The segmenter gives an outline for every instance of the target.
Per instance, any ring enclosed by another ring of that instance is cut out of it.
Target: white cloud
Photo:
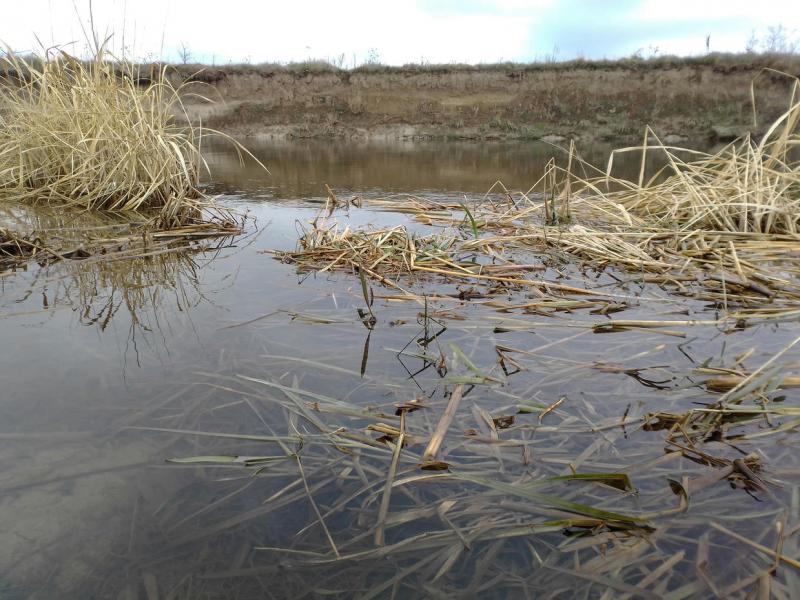
[[[346,64],[364,61],[373,48],[383,62],[397,64],[426,60],[432,62],[474,62],[524,58],[526,35],[532,20],[519,17],[518,11],[531,6],[541,7],[542,1],[505,0],[496,14],[456,14],[451,11],[434,13],[423,9],[419,2],[389,3],[361,0],[330,2],[268,2],[181,0],[95,0],[93,12],[96,30],[114,32],[112,44],[118,52],[123,42],[139,57],[167,55],[173,58],[180,44],[185,43],[195,56],[219,61],[285,61],[336,57],[344,53]],[[3,7],[0,39],[19,51],[37,47],[34,34],[45,44],[85,41],[72,3],[68,0],[28,0]],[[84,22],[88,20],[87,2],[78,2]]]
[[[176,59],[179,46],[185,43],[196,59],[220,63],[233,62],[294,61],[310,59],[335,59],[343,54],[346,67],[366,61],[373,49],[381,63],[396,64],[411,62],[493,62],[501,60],[533,60],[530,39],[539,21],[546,15],[549,23],[568,23],[574,19],[598,13],[598,2],[587,2],[584,9],[572,1],[569,12],[559,13],[559,4],[551,0],[513,0],[477,1],[419,0],[389,3],[376,0],[296,1],[195,0],[93,0],[95,29],[114,34],[111,45],[118,54],[124,42],[135,58],[159,58]],[[712,36],[712,50],[742,50],[750,28],[764,29],[777,14],[789,28],[800,23],[800,2],[780,4],[782,10],[769,10],[762,1],[758,6],[747,0],[644,0],[629,13],[617,18],[647,25],[665,23],[665,31],[651,41],[664,53],[700,53],[697,36],[687,37],[680,24],[704,21],[719,23]],[[1,0],[0,39],[18,51],[37,48],[35,35],[45,44],[79,41],[78,51],[83,49],[84,39],[72,0]],[[88,20],[88,0],[75,0],[84,22]],[[598,17],[598,28],[610,25]]]
[[[755,28],[765,27],[780,22],[787,24],[800,25],[800,2],[773,0],[763,0],[755,4],[752,0],[673,0],[667,2],[661,0],[643,0],[637,9],[631,12],[631,17],[646,22],[695,22],[699,21],[720,22],[736,20],[747,21]]]

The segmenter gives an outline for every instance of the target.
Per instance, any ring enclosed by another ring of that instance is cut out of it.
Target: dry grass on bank
[[[24,59],[10,52],[0,58],[0,71],[6,75],[0,82],[0,201],[50,205],[89,210],[118,211],[143,211],[154,217],[154,224],[159,228],[182,226],[202,219],[202,211],[214,205],[198,188],[202,159],[200,153],[201,130],[191,125],[178,125],[173,114],[183,112],[179,91],[170,84],[163,68],[146,86],[141,86],[134,66],[108,56],[101,47],[90,61],[80,61],[62,51],[50,50],[39,60]]]
[[[564,60],[548,59],[526,63],[518,62],[483,63],[474,64],[456,63],[409,63],[399,66],[389,65],[378,62],[367,62],[354,66],[343,61],[318,59],[287,63],[242,63],[215,65],[196,63],[171,65],[184,79],[217,81],[231,74],[277,74],[284,73],[297,76],[322,75],[341,75],[349,73],[372,74],[430,74],[505,71],[515,73],[525,73],[580,70],[599,71],[629,70],[638,71],[664,70],[686,68],[708,67],[725,72],[740,71],[757,71],[765,67],[790,72],[797,68],[799,61],[797,54],[776,52],[758,53],[715,53],[697,56],[682,56],[666,55],[647,58],[634,56],[616,59],[582,59]],[[161,69],[161,64],[142,65],[153,70]]]

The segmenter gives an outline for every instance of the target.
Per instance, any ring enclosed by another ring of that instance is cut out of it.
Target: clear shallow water
[[[110,265],[67,262],[0,277],[0,378],[0,591],[10,597],[300,597],[329,593],[343,597],[497,596],[504,597],[623,594],[665,561],[674,560],[670,573],[652,579],[677,597],[707,597],[710,588],[698,571],[702,556],[697,542],[707,535],[711,583],[735,596],[750,592],[771,559],[707,527],[712,518],[770,548],[778,541],[772,524],[785,516],[788,529],[797,524],[798,468],[795,433],[788,431],[744,450],[761,452],[770,475],[781,484],[759,501],[721,481],[697,493],[687,514],[657,520],[655,533],[638,545],[607,538],[603,544],[560,548],[571,540],[561,532],[481,538],[480,517],[468,500],[481,490],[457,487],[451,522],[473,538],[444,574],[436,578],[454,545],[413,548],[414,552],[365,557],[331,565],[319,561],[332,550],[313,508],[327,513],[360,487],[358,477],[379,486],[390,461],[390,453],[365,454],[363,466],[351,465],[349,456],[309,444],[303,455],[309,495],[284,463],[255,477],[235,465],[213,467],[164,463],[171,456],[276,454],[275,444],[151,430],[155,429],[283,436],[314,429],[283,406],[289,399],[273,384],[321,395],[390,415],[395,404],[421,395],[432,408],[408,416],[412,432],[437,419],[450,388],[430,366],[410,380],[409,376],[428,363],[396,352],[423,335],[417,304],[384,299],[392,292],[375,287],[377,326],[369,333],[355,314],[364,304],[358,280],[342,274],[301,275],[263,251],[294,248],[297,226],[317,214],[326,182],[342,196],[404,194],[478,198],[499,178],[511,189],[528,189],[554,152],[549,147],[523,144],[352,145],[333,143],[251,145],[272,171],[269,177],[251,165],[241,170],[231,152],[213,146],[206,156],[215,176],[211,188],[226,195],[223,201],[251,215],[248,233],[217,251]],[[757,366],[799,334],[795,324],[761,325],[733,334],[693,327],[686,339],[639,331],[613,335],[581,335],[580,325],[603,318],[583,310],[549,315],[503,314],[457,298],[470,285],[443,284],[432,289],[452,296],[430,306],[444,330],[430,347],[450,358],[454,344],[482,369],[498,373],[496,344],[534,352],[518,358],[526,370],[503,379],[505,384],[472,388],[444,446],[452,462],[488,468],[510,481],[584,471],[628,471],[640,493],[619,495],[606,489],[552,491],[609,510],[644,514],[676,506],[665,479],[713,474],[712,468],[664,454],[663,433],[615,425],[653,411],[682,411],[710,397],[690,384],[692,369],[706,361],[721,365],[753,347],[748,364]],[[324,520],[342,555],[369,550],[380,498],[370,490]],[[441,506],[442,495],[434,485],[395,492],[390,508],[389,544],[451,527],[437,512],[403,523],[405,511]],[[489,444],[477,451],[463,441],[465,430],[492,437],[483,417],[513,414],[522,401],[549,405],[567,399],[540,422],[536,415],[518,415],[513,436],[526,444],[507,447]],[[644,293],[660,301],[635,303],[624,318],[711,318],[703,306],[647,288]],[[404,215],[351,210],[351,223],[404,224]],[[521,499],[500,494],[485,503],[508,502],[508,525],[527,526]],[[667,390],[649,387],[630,376],[596,364],[643,368]],[[320,412],[327,423],[357,430],[378,420]],[[569,269],[551,267],[538,276],[569,281]],[[636,282],[613,289],[628,296],[643,293]],[[524,290],[508,292],[508,302],[531,300]],[[619,551],[620,564],[600,563],[599,556]],[[739,456],[730,446],[716,444],[714,455]],[[411,457],[399,469],[405,477],[418,472]],[[603,163],[608,149],[595,148],[586,156]],[[782,566],[775,580],[786,587],[791,576]],[[517,331],[496,332],[495,326],[523,323]],[[608,274],[598,274],[596,286],[615,282]],[[734,590],[737,583],[753,576],[755,582]]]

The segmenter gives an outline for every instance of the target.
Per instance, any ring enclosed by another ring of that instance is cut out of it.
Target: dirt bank
[[[787,108],[792,79],[762,69],[769,67],[800,76],[800,56],[716,55],[703,58],[606,61],[600,62],[576,61],[571,63],[384,67],[375,64],[347,72],[322,63],[212,67],[185,64],[174,69],[175,82],[190,81],[187,90],[214,99],[214,103],[187,94],[187,107],[192,118],[202,118],[205,124],[239,135],[264,134],[282,137],[310,138],[329,137],[421,139],[535,139],[555,136],[594,139],[638,138],[647,123],[670,142],[707,137],[723,141],[753,129],[749,85],[760,72],[756,85],[760,124],[768,123]]]

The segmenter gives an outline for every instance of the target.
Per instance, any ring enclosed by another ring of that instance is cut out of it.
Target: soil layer
[[[213,67],[186,64],[175,68],[176,83],[188,82],[186,98],[189,118],[202,118],[204,124],[238,135],[267,135],[292,138],[488,139],[541,139],[557,142],[570,138],[589,140],[640,138],[648,123],[666,143],[679,143],[691,139],[730,140],[749,131],[757,133],[786,109],[793,79],[768,69],[779,70],[793,76],[800,74],[800,58],[756,55],[730,55],[685,59],[666,59],[568,63],[383,67],[375,65],[344,71],[323,63]],[[754,80],[759,119],[754,126],[751,98],[751,84]]]

